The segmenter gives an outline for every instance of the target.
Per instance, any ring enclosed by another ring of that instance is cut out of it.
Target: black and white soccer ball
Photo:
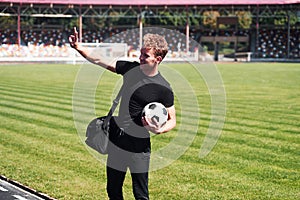
[[[166,108],[163,104],[157,102],[153,102],[148,104],[144,107],[142,114],[142,116],[144,116],[148,119],[148,123],[150,123],[159,127],[159,128],[165,125],[168,119],[168,112]]]

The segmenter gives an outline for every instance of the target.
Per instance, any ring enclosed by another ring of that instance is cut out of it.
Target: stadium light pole
[[[80,4],[79,11],[79,41],[81,44],[82,40],[82,7]]]
[[[21,22],[20,12],[21,8],[21,3],[18,7],[18,21],[17,19],[18,23],[17,21],[18,31],[18,46],[22,45],[21,44],[21,24],[20,26]]]
[[[255,57],[259,57],[258,52],[259,54],[258,50],[259,44],[259,27],[260,29],[259,25],[260,27],[259,20],[259,5],[257,5],[256,12],[256,37],[255,41],[256,39],[255,48]]]
[[[147,11],[142,11],[138,17],[139,19],[139,47],[141,50],[143,43],[143,21],[145,14]]]
[[[142,48],[142,44],[143,32],[143,25],[141,17],[140,16],[139,23],[139,48],[141,49]]]
[[[286,11],[287,17],[288,22],[287,23],[288,29],[287,32],[288,30],[287,35],[287,58],[290,58],[290,15],[288,11]]]
[[[188,5],[186,5],[186,54],[188,54],[189,50],[189,16],[188,9]]]

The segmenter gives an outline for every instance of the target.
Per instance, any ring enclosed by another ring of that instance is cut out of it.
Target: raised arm
[[[106,59],[101,57],[101,55],[96,55],[92,53],[91,49],[85,47],[81,45],[78,41],[78,33],[76,29],[76,27],[74,27],[74,31],[72,35],[69,36],[69,40],[70,46],[76,50],[78,52],[86,59],[90,62],[92,63],[100,66],[107,69],[108,70],[114,72],[116,72],[115,65],[116,64],[114,60],[114,62],[110,62],[110,60]]]

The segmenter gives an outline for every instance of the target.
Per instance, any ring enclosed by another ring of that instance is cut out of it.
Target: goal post
[[[93,53],[101,54],[99,55],[109,58],[117,58],[122,57],[127,58],[128,50],[128,45],[125,43],[81,43],[81,45],[90,48],[94,48]]]
[[[108,60],[109,62],[113,62],[114,60],[122,58],[123,59],[127,59],[128,55],[128,45],[125,43],[81,43],[81,45],[90,49],[90,53],[98,56]],[[77,51],[73,50],[72,49],[73,54],[72,58],[72,63],[75,64],[78,62],[82,62],[86,61]]]

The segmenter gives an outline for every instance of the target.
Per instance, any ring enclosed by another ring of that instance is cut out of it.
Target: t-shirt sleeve
[[[171,88],[168,88],[164,93],[163,97],[164,96],[165,97],[163,101],[164,101],[163,103],[167,108],[173,106],[174,104],[174,94]]]
[[[116,66],[116,73],[119,74],[123,75],[131,69],[139,65],[139,63],[134,61],[135,62],[125,61],[117,61]]]
[[[160,75],[158,80],[159,80],[160,85],[162,85],[160,93],[163,95],[161,95],[162,99],[161,100],[165,107],[170,107],[174,105],[174,93],[172,88],[168,81],[163,77]]]

